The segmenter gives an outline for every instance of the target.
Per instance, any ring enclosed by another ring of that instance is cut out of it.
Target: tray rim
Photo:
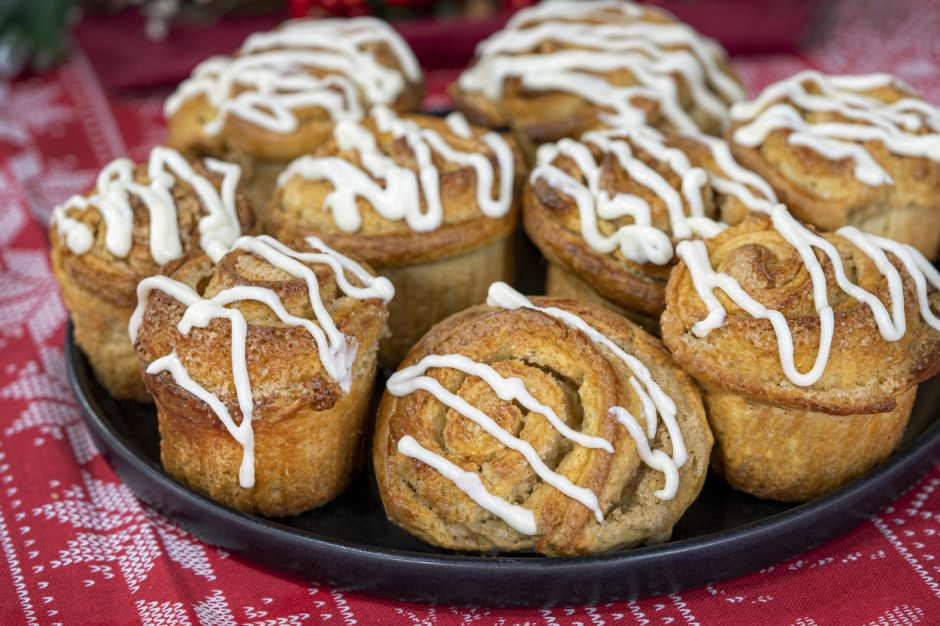
[[[293,575],[301,575],[344,590],[407,601],[464,606],[523,608],[596,604],[678,592],[743,575],[802,554],[849,531],[892,502],[940,461],[940,419],[931,424],[905,449],[865,475],[826,496],[732,529],[613,553],[574,557],[545,557],[498,555],[429,554],[360,544],[319,535],[225,507],[183,486],[125,442],[88,386],[91,373],[85,357],[74,341],[71,319],[65,329],[64,348],[68,381],[99,451],[134,495],[204,542],[242,555],[247,559]],[[661,570],[663,566],[678,568],[693,567],[677,577],[666,575],[645,585],[626,585],[611,592],[617,578]],[[531,588],[555,578],[583,580],[590,573],[590,583],[576,588],[565,585],[551,596]],[[246,550],[247,540],[257,537],[283,544],[267,558]],[[488,590],[504,590],[507,573],[521,591],[482,601]],[[435,577],[444,574],[484,588],[464,589]],[[217,521],[233,524],[223,538],[211,530]],[[394,576],[371,576],[376,566],[390,567]],[[748,553],[750,561],[745,566],[725,558]],[[313,573],[305,565],[312,559],[322,569]],[[799,548],[780,538],[799,538]],[[290,557],[304,552],[301,562]],[[78,359],[86,376],[79,376]],[[830,512],[843,513],[832,520]],[[329,565],[333,558],[340,568]]]

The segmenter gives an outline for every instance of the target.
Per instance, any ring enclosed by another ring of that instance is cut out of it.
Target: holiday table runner
[[[0,624],[291,625],[295,624],[562,625],[754,624],[806,626],[830,624],[879,625],[936,624],[940,617],[940,470],[935,467],[897,502],[847,534],[825,546],[756,573],[687,592],[632,602],[566,609],[522,610],[474,609],[408,604],[343,592],[310,580],[288,577],[201,542],[139,501],[120,481],[92,443],[66,379],[63,344],[66,314],[48,264],[45,227],[51,207],[73,193],[90,187],[100,167],[119,155],[141,160],[164,135],[159,97],[122,98],[107,94],[80,49],[69,62],[46,75],[0,87],[0,553]],[[768,83],[810,66],[831,73],[892,70],[936,103],[940,100],[940,5],[926,0],[888,3],[873,1],[832,4],[817,20],[801,54],[740,58],[734,62],[752,93]]]

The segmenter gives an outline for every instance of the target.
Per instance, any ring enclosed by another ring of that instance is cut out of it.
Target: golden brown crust
[[[91,249],[82,255],[74,253],[60,235],[55,220],[50,227],[51,264],[73,322],[76,341],[89,358],[100,382],[116,397],[149,401],[138,372],[134,352],[127,335],[127,325],[137,301],[136,288],[139,281],[145,277],[172,272],[181,260],[172,261],[162,266],[153,259],[150,248],[150,215],[147,207],[135,194],[130,194],[130,205],[133,213],[132,244],[126,257],[120,257],[110,252],[106,245],[107,227],[100,211],[94,204],[87,209],[69,209],[66,214],[90,229],[94,239]],[[207,213],[193,187],[177,178],[171,191],[176,209],[180,240],[184,254],[200,249],[199,219]],[[255,219],[249,202],[239,188],[236,197],[236,210],[242,231],[247,235],[255,231]],[[222,176],[207,169],[203,162],[198,160],[191,163],[196,173],[210,181],[218,190],[221,186]],[[145,185],[150,182],[145,164],[136,165],[134,173],[135,181]],[[87,197],[95,195],[93,190],[88,192]]]
[[[637,263],[627,258],[619,248],[610,253],[601,252],[591,247],[583,238],[579,208],[574,196],[561,191],[543,178],[532,177],[526,186],[523,197],[523,223],[530,238],[551,262],[571,272],[594,289],[603,298],[625,309],[658,318],[665,306],[665,289],[675,258],[667,264]],[[640,199],[651,207],[651,225],[673,237],[667,203],[649,187],[634,179],[613,154],[602,150],[592,143],[585,143],[600,168],[599,191],[613,197],[621,194]],[[719,190],[712,180],[701,188],[705,216],[728,223],[739,222],[751,210],[737,196]],[[726,176],[706,144],[696,136],[665,133],[664,144],[683,153],[692,165],[719,176]],[[691,211],[682,189],[682,181],[669,165],[643,150],[625,133],[612,136],[630,146],[632,154],[658,173],[682,201],[684,213],[690,215]],[[571,157],[560,154],[550,162],[587,188],[586,176]],[[606,237],[622,227],[635,223],[632,216],[624,216],[613,221],[598,217],[598,230]],[[749,189],[758,197],[762,197],[758,189]],[[591,193],[596,203],[598,194]]]
[[[547,296],[579,300],[600,305],[628,318],[656,337],[660,336],[659,316],[650,316],[629,309],[625,309],[601,296],[586,282],[574,273],[555,263],[548,263],[546,274],[545,292]]]
[[[897,342],[883,340],[868,306],[849,297],[836,285],[830,260],[817,250],[827,280],[829,305],[834,309],[835,327],[829,361],[820,379],[808,388],[790,383],[782,370],[776,336],[769,321],[751,317],[720,291],[715,292],[728,314],[725,323],[704,337],[696,337],[690,328],[705,317],[708,311],[697,293],[685,263],[679,263],[672,271],[666,293],[667,308],[662,317],[663,339],[684,369],[709,386],[743,395],[764,403],[838,415],[885,412],[895,408],[897,396],[940,371],[940,334],[932,330],[920,316],[913,281],[903,269],[907,333]],[[797,252],[775,229],[769,217],[756,215],[705,242],[712,267],[735,278],[746,292],[767,308],[779,310],[785,317],[793,334],[796,369],[802,372],[810,370],[817,356],[820,330],[809,274]],[[849,279],[890,306],[887,283],[869,256],[835,233],[821,235],[838,249]],[[933,290],[929,298],[936,311],[940,296]]]
[[[550,142],[566,137],[578,137],[588,131],[612,127],[603,117],[611,111],[571,92],[535,89],[525,86],[519,77],[510,76],[503,78],[501,93],[497,99],[489,98],[482,90],[466,88],[458,82],[449,88],[456,109],[464,113],[474,123],[494,128],[511,127],[535,144]],[[644,23],[665,24],[677,23],[674,17],[660,9],[645,7],[637,14],[607,9],[587,10],[572,18],[533,19],[514,28],[519,30],[532,29],[547,23],[576,23],[600,25]],[[719,134],[725,120],[699,106],[692,97],[690,86],[684,77],[675,72],[676,98],[678,107],[686,111],[701,130],[709,134]],[[663,129],[674,129],[672,122],[664,115],[659,103],[654,99],[635,94],[629,100],[645,118],[648,125]],[[592,69],[589,73],[616,87],[640,86],[643,82],[626,67],[607,70]],[[599,50],[550,39],[529,49],[520,50],[513,55],[544,55],[575,50]],[[715,60],[720,72],[739,85],[738,79],[725,54],[721,52]],[[661,46],[666,51],[682,50],[695,56],[685,44]],[[731,103],[717,91],[712,94],[720,102]],[[509,36],[514,29],[508,28],[493,37]],[[634,48],[628,53],[645,55]],[[599,40],[594,43],[604,49]],[[478,57],[474,64],[482,63]],[[714,89],[710,84],[705,89]]]
[[[834,415],[763,404],[735,393],[705,388],[703,398],[716,443],[712,457],[712,467],[735,488],[761,498],[796,502],[807,501],[827,493],[862,475],[884,460],[897,448],[909,418],[916,392],[915,386],[897,397],[897,406],[888,412],[872,414]]]
[[[383,338],[379,351],[379,366],[388,369],[396,369],[408,352],[430,327],[449,316],[486,300],[487,291],[493,282],[512,280],[514,263],[513,252],[514,242],[512,237],[508,236],[473,250],[434,261],[399,267],[385,267],[379,273],[393,282],[396,292],[395,298],[389,303],[389,335]]]
[[[914,245],[929,258],[936,258],[940,241],[940,164],[922,156],[903,156],[892,153],[878,140],[858,142],[890,176],[894,183],[874,186],[862,182],[855,175],[856,162],[850,157],[834,160],[807,146],[790,144],[791,129],[781,128],[771,131],[765,140],[756,146],[745,145],[735,139],[735,133],[754,118],[737,119],[728,129],[726,136],[735,156],[740,162],[766,179],[795,216],[823,230],[834,230],[845,225],[855,225],[863,230]],[[804,110],[788,96],[768,102],[768,107],[781,103],[790,104],[802,119],[810,124],[833,123],[859,124],[859,120],[848,118],[837,111],[822,112]],[[904,98],[920,99],[904,85],[894,82],[876,89],[857,92],[890,104]],[[818,89],[807,81],[808,92],[818,94]],[[810,125],[802,133],[813,135]],[[930,132],[923,128],[920,133]]]
[[[488,364],[503,375],[522,378],[529,390],[576,430],[608,439],[616,449],[614,454],[571,445],[540,415],[527,412],[516,403],[502,402],[482,380],[450,369],[431,369],[427,374],[492,417],[504,428],[531,444],[551,468],[598,494],[605,521],[598,525],[589,509],[540,480],[521,455],[504,447],[479,427],[421,391],[397,398],[386,391],[378,411],[373,462],[388,518],[429,543],[452,549],[490,551],[537,550],[548,555],[596,553],[618,547],[666,540],[679,517],[700,492],[712,443],[696,386],[673,363],[662,344],[620,316],[593,305],[570,300],[535,298],[537,306],[558,306],[581,317],[641,361],[678,407],[678,420],[691,457],[681,469],[679,491],[673,500],[658,500],[652,492],[662,487],[662,475],[643,464],[627,431],[606,411],[619,405],[639,416],[639,399],[626,381],[632,374],[621,360],[580,332],[547,315],[530,309],[504,310],[478,305],[440,322],[411,350],[402,367],[415,363],[428,354],[461,354]],[[522,535],[481,508],[434,469],[396,451],[398,442],[405,434],[464,469],[477,472],[490,492],[533,510],[539,534],[534,537]],[[671,445],[662,425],[652,445],[670,454]]]
[[[377,268],[394,267],[424,263],[476,249],[506,236],[513,231],[518,220],[518,204],[515,191],[511,207],[504,217],[493,218],[482,215],[477,199],[477,174],[473,167],[444,159],[436,151],[432,151],[433,162],[440,175],[439,184],[444,224],[427,232],[416,232],[403,220],[390,220],[379,214],[365,198],[359,197],[356,202],[363,224],[354,232],[344,231],[335,224],[331,210],[325,207],[325,199],[334,189],[329,181],[308,179],[295,174],[276,189],[264,215],[268,230],[277,236],[286,239],[315,234],[336,248],[355,252]],[[455,150],[484,155],[494,168],[494,182],[489,194],[496,195],[502,173],[493,150],[482,140],[486,129],[472,128],[472,137],[463,137],[453,132],[444,120],[429,115],[403,115],[403,119],[414,121],[421,127],[436,132]],[[379,150],[401,167],[418,171],[415,155],[405,139],[379,130],[374,119],[370,117],[361,126],[374,134]],[[342,149],[332,137],[314,154],[316,158],[341,158],[364,172],[361,156],[356,149]],[[513,152],[513,190],[521,188],[524,172],[520,154],[511,138],[504,137]],[[422,212],[428,209],[422,196]]]
[[[293,515],[327,502],[343,491],[362,466],[375,368],[374,349],[357,364],[351,393],[327,411],[299,411],[287,420],[257,423],[254,428],[255,440],[256,483],[253,489],[244,489],[234,480],[242,457],[242,449],[229,433],[208,420],[180,420],[178,411],[190,411],[191,405],[173,406],[173,392],[162,386],[152,385],[159,405],[167,400],[168,411],[158,411],[158,422],[161,440],[161,460],[167,471],[192,489],[239,510],[270,516]]]
[[[136,305],[136,285],[143,277],[172,271],[179,261],[170,262],[164,268],[152,258],[150,246],[150,214],[148,208],[136,194],[130,194],[130,205],[133,213],[132,244],[127,257],[119,257],[109,251],[106,245],[107,228],[101,212],[93,205],[86,209],[69,209],[67,215],[88,227],[92,232],[94,239],[93,247],[85,254],[74,254],[59,236],[55,220],[50,227],[51,247],[60,254],[62,268],[68,277],[82,288],[120,307],[132,307]],[[184,254],[200,247],[199,221],[207,212],[195,190],[186,182],[177,178],[171,192],[176,213],[180,240]],[[249,202],[240,189],[236,195],[236,210],[242,231],[247,234],[255,231],[255,217]],[[208,170],[202,160],[193,160],[191,164],[196,174],[209,180],[217,189],[221,189],[222,175]],[[146,164],[137,164],[134,171],[135,182],[145,185],[150,183]],[[91,198],[96,193],[93,188],[85,196]]]
[[[221,132],[216,135],[207,134],[203,129],[206,121],[214,119],[219,113],[203,94],[188,100],[172,115],[167,119],[168,132],[167,145],[191,154],[219,156],[244,155],[260,160],[282,161],[315,151],[331,137],[335,124],[333,118],[323,109],[298,110],[299,123],[297,129],[289,133],[278,133],[258,126],[235,115],[228,115]],[[418,108],[423,97],[423,85],[410,85],[392,107],[400,111],[412,111]]]
[[[167,117],[168,135],[167,144],[183,151],[217,156],[246,155],[259,160],[288,160],[315,150],[331,136],[336,121],[327,109],[317,106],[294,109],[298,124],[292,132],[274,132],[235,114],[227,114],[220,131],[214,134],[206,132],[205,126],[219,117],[221,111],[202,92],[184,100],[178,108]],[[399,71],[405,80],[405,84],[398,98],[388,106],[400,111],[418,110],[424,94],[424,82],[410,82],[391,47],[384,41],[371,41],[359,46],[360,52],[375,58],[379,65]],[[274,51],[287,50],[323,51],[317,45],[271,46],[240,53],[234,58]],[[303,68],[307,74],[320,78],[344,75],[339,70],[305,64]],[[367,109],[372,104],[362,92],[355,94],[360,108]],[[251,89],[242,84],[235,93],[241,93]],[[331,89],[337,96],[342,94],[340,87]],[[288,67],[289,72],[295,72],[296,68]]]
[[[601,296],[625,308],[639,311],[648,315],[658,315],[665,307],[664,294],[670,267],[651,264],[639,265],[623,257],[619,251],[609,254],[600,254],[590,248],[573,225],[578,218],[577,207],[571,199],[558,193],[544,181],[526,185],[523,198],[523,223],[528,236],[550,262],[570,270],[590,284]]]
[[[378,339],[384,330],[387,307],[380,299],[357,300],[340,292],[332,271],[325,265],[309,265],[317,274],[321,298],[340,332],[357,342],[351,391],[345,394],[320,361],[317,343],[305,328],[283,324],[267,305],[246,299],[228,306],[241,312],[247,323],[247,365],[254,405],[256,484],[251,490],[238,486],[241,449],[209,406],[178,385],[170,373],[145,374],[146,385],[156,401],[162,431],[161,456],[165,466],[178,478],[222,503],[245,511],[271,515],[294,514],[319,505],[336,496],[354,475],[374,377]],[[162,291],[154,291],[147,302],[136,348],[142,371],[156,359],[174,351],[194,381],[221,399],[237,424],[241,419],[234,385],[231,346],[231,322],[220,317],[183,335],[176,327],[186,307]],[[189,259],[170,276],[209,298],[233,286],[257,286],[275,291],[288,313],[316,322],[305,282],[276,268],[251,253],[235,249],[215,265],[203,255]],[[307,250],[305,243],[292,247]]]

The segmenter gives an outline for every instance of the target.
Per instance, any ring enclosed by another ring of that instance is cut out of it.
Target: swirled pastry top
[[[667,307],[662,319],[663,339],[681,365],[702,381],[775,403],[834,414],[874,413],[893,409],[896,396],[940,370],[940,320],[935,316],[940,299],[940,274],[915,248],[844,226],[835,233],[819,233],[803,225],[778,204],[770,216],[755,215],[709,240],[680,242],[676,250],[682,261],[672,272],[667,290]]]
[[[313,150],[328,136],[335,121],[361,119],[370,105],[381,104],[404,110],[416,110],[422,96],[422,73],[413,52],[388,23],[372,17],[348,19],[297,20],[285,23],[279,29],[250,36],[234,57],[215,56],[201,63],[165,102],[164,113],[168,120],[170,146],[199,150],[237,149],[261,158],[288,159]]]
[[[828,76],[815,71],[804,71],[766,88],[754,101],[736,104],[730,111],[733,123],[727,134],[736,158],[765,177],[776,188],[795,215],[828,230],[849,223],[849,213],[875,206],[880,210],[910,206],[940,206],[940,110],[922,100],[904,83],[888,74]]]
[[[675,366],[660,343],[621,317],[593,305],[570,300],[524,297],[504,283],[493,283],[486,306],[473,307],[436,325],[409,354],[400,370],[390,378],[379,412],[375,450],[376,472],[386,509],[393,521],[434,544],[457,549],[502,550],[536,549],[549,554],[579,554],[668,538],[673,524],[700,491],[712,441],[695,387]]]
[[[573,271],[608,299],[626,307],[658,315],[663,307],[665,280],[674,261],[674,243],[679,240],[711,236],[752,211],[769,212],[776,200],[773,190],[762,178],[738,165],[724,140],[700,134],[659,133],[649,127],[630,131],[590,131],[579,142],[569,138],[541,146],[524,195],[525,224],[530,236],[548,258]]]
[[[50,234],[52,245],[62,257],[67,274],[104,298],[123,306],[133,307],[136,284],[142,278],[161,272],[161,267],[179,259],[191,251],[201,249],[213,258],[220,258],[237,237],[254,229],[254,216],[239,186],[241,171],[238,166],[213,159],[189,161],[173,149],[158,147],[153,149],[146,164],[136,164],[124,158],[113,161],[100,171],[95,188],[86,195],[73,196],[53,211]]]
[[[744,98],[744,91],[729,65],[723,49],[660,9],[614,0],[556,0],[517,12],[504,29],[478,45],[476,62],[462,74],[453,92],[457,106],[474,122],[494,127],[511,125],[537,143],[577,136],[588,130],[602,128],[631,128],[646,124],[662,128],[717,133],[724,127],[728,104]]]
[[[191,420],[220,421],[244,449],[239,481],[243,487],[251,487],[254,481],[252,420],[289,418],[294,407],[332,408],[339,394],[350,392],[354,364],[360,346],[374,346],[383,329],[387,313],[386,304],[395,294],[390,282],[311,236],[290,247],[270,237],[240,237],[216,264],[204,255],[189,259],[171,275],[145,278],[137,287],[138,305],[129,323],[129,333],[148,376],[162,376],[162,384],[147,384],[161,405],[181,404]]]
[[[362,123],[347,121],[338,123],[331,138],[317,153],[294,160],[280,176],[266,216],[278,236],[285,239],[315,232],[341,249],[351,249],[376,266],[399,265],[456,253],[479,245],[509,233],[517,220],[516,184],[522,161],[512,140],[492,131],[470,126],[460,114],[453,114],[444,119],[423,115],[398,115],[386,107],[375,107]]]

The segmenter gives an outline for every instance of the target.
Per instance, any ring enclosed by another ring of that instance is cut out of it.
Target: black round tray
[[[343,495],[322,508],[297,516],[270,520],[237,512],[196,494],[173,480],[161,467],[155,414],[152,406],[115,400],[97,383],[82,351],[74,344],[70,325],[65,339],[68,375],[96,443],[125,483],[145,502],[205,541],[270,566],[348,590],[413,601],[474,606],[546,606],[600,603],[679,591],[753,571],[799,554],[848,530],[899,495],[940,459],[940,425],[935,418],[940,408],[940,378],[921,385],[914,411],[899,451],[884,465],[828,496],[797,506],[760,500],[732,490],[718,477],[710,474],[701,495],[676,526],[671,542],[590,557],[548,558],[535,555],[505,556],[459,555],[441,551],[415,539],[386,520],[371,471],[365,471]]]

